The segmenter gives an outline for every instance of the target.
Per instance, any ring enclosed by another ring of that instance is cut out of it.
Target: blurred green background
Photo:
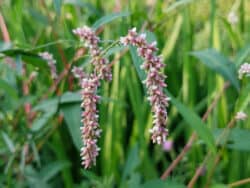
[[[193,176],[197,168],[209,152],[214,151],[206,161],[204,171],[194,186],[198,188],[205,187],[224,188],[231,183],[250,177],[250,117],[244,121],[237,121],[226,138],[215,144],[218,134],[225,128],[236,112],[243,111],[250,116],[249,101],[250,86],[248,77],[238,81],[237,70],[242,63],[250,60],[250,0],[105,0],[1,0],[0,5],[1,21],[0,54],[0,187],[64,187],[68,188],[93,187],[185,187]],[[95,167],[85,171],[80,164],[79,149],[81,145],[80,134],[80,104],[79,87],[69,70],[71,64],[89,69],[87,52],[81,50],[83,45],[72,33],[72,29],[86,25],[97,29],[103,49],[108,49],[107,55],[111,62],[115,62],[113,68],[113,80],[111,84],[103,82],[98,92],[102,97],[99,105],[100,115],[100,125],[103,131],[99,144],[101,150]],[[159,49],[167,66],[164,71],[167,76],[168,91],[172,94],[173,101],[168,109],[169,117],[167,124],[169,131],[169,139],[173,141],[173,146],[170,151],[165,151],[161,146],[153,145],[150,140],[149,129],[152,125],[152,118],[149,105],[146,99],[145,92],[136,68],[141,62],[132,49],[128,51],[119,45],[109,48],[112,42],[127,34],[128,28],[137,27],[138,31],[146,32],[149,41],[157,40]],[[54,83],[47,66],[36,54],[44,51],[52,53],[57,61],[58,74],[66,71],[56,88],[51,87]],[[193,132],[198,133],[198,138],[165,182],[160,180],[160,176],[183,149]],[[204,124],[200,119],[217,96],[221,95]],[[222,92],[225,83],[230,83],[229,87]],[[38,75],[31,81],[31,76],[34,72]],[[220,159],[219,163],[214,163],[219,153]],[[31,105],[31,110],[27,112],[27,105]],[[238,187],[250,187],[249,183]],[[3,21],[6,25],[7,31],[5,31]],[[75,58],[79,53],[81,58]]]

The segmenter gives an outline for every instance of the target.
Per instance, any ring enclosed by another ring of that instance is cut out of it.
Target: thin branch
[[[209,160],[212,154],[211,150],[205,157],[205,158],[202,163],[197,169],[194,175],[188,184],[187,188],[192,188],[195,184],[199,177],[202,173],[201,169],[204,169],[205,167],[206,162]],[[227,137],[227,134],[228,136],[230,130],[234,125],[236,121],[235,117],[233,117],[230,122],[229,122],[227,126],[222,132],[216,141],[216,145],[219,145],[219,141],[220,142],[222,138]]]
[[[165,171],[162,175],[161,178],[163,180],[165,180],[170,174],[182,159],[184,157],[191,147],[193,143],[197,137],[197,135],[194,131],[191,136],[181,152],[176,158]],[[230,83],[228,82],[226,82],[222,90],[216,97],[208,108],[204,115],[203,114],[202,120],[205,122],[209,115],[210,114],[217,104],[219,100],[222,96],[224,92],[230,85]]]
[[[228,185],[229,188],[238,186],[248,183],[250,183],[250,178],[246,178],[248,179],[242,179],[244,180],[237,181]]]
[[[7,43],[9,43],[10,42],[10,38],[8,30],[3,17],[0,11],[0,28],[2,32],[3,41]]]

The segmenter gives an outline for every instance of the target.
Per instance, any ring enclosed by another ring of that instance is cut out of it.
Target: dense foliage
[[[219,188],[239,186],[244,188],[250,187],[250,110],[249,106],[250,96],[249,69],[250,55],[250,1],[246,0],[124,0],[108,1],[94,0],[4,0],[0,2],[0,173],[0,187],[116,187],[144,188],[149,187],[206,187]],[[73,29],[84,26],[90,26],[100,38],[100,54],[112,64],[112,82],[106,82],[101,79],[97,92],[100,97],[97,107],[99,112],[99,123],[102,130],[98,143],[100,150],[95,165],[87,170],[81,165],[80,150],[82,146],[81,133],[81,85],[72,72],[74,66],[81,68],[90,73],[93,69],[91,62],[92,55],[82,41],[73,33]],[[148,45],[157,40],[157,47],[165,65],[163,74],[167,76],[165,80],[167,87],[163,91],[170,99],[167,109],[168,115],[167,125],[168,133],[167,139],[161,146],[165,132],[159,145],[152,143],[150,131],[155,118],[152,114],[147,94],[148,87],[143,84],[147,72],[141,69],[144,60],[133,46],[123,46],[119,38],[125,36],[134,26],[139,34],[145,33]],[[43,52],[49,52],[52,56]]]

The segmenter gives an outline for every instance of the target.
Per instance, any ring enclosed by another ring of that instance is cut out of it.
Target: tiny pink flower
[[[168,151],[167,152],[172,150],[173,146],[173,141],[169,139],[167,140],[164,142],[163,141],[162,147],[164,151]]]
[[[247,116],[244,112],[237,112],[236,117],[235,115],[236,120],[244,120],[248,117]]]
[[[74,77],[78,79],[79,85],[81,85],[81,83],[82,79],[86,76],[82,68],[83,67],[78,67],[74,66],[71,72],[72,72]]]
[[[55,67],[56,61],[53,57],[53,55],[47,52],[41,52],[43,53],[39,53],[39,56],[43,58],[43,59],[47,61],[49,67],[51,72],[51,75],[52,79],[56,79],[58,77],[57,74],[56,65]]]
[[[99,37],[97,37],[94,31],[90,28],[86,26],[81,27],[83,28],[78,28],[73,30],[73,33],[85,41],[85,46],[88,48],[91,55],[91,61],[94,66],[95,74],[102,79],[104,79],[108,81],[111,81],[112,79],[112,74],[111,69],[108,62],[107,58],[101,57],[101,50],[98,45],[100,41]]]

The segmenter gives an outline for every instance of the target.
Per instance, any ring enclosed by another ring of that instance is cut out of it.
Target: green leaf
[[[16,99],[18,98],[18,95],[17,90],[10,85],[4,80],[0,79],[0,86],[1,90],[5,91],[8,95]]]
[[[139,66],[143,64],[143,60],[142,58],[138,56],[136,47],[132,46],[129,46],[130,53],[132,58],[133,63],[135,67],[141,81],[142,81],[146,79],[146,75],[145,71],[140,68],[141,67]],[[155,36],[152,32],[147,31],[145,32],[146,34],[146,38],[147,42],[152,43],[150,42],[156,41],[156,37]]]
[[[168,13],[176,9],[192,2],[193,1],[195,0],[178,0],[180,1],[176,1],[176,2],[171,4],[171,5],[163,12]]]
[[[41,111],[45,112],[51,109],[52,108],[56,108],[58,107],[58,103],[59,101],[57,97],[56,98],[52,98],[52,99],[45,100],[41,102],[32,109],[35,111]]]
[[[228,137],[220,140],[219,145],[225,145],[227,148],[232,149],[244,151],[250,151],[250,144],[249,140],[250,136],[250,130],[242,129],[238,128],[234,128],[229,130],[230,131]],[[217,138],[218,136],[222,134],[222,132],[226,129],[215,129],[213,133],[214,133],[214,137]]]
[[[139,153],[138,145],[136,143],[135,146],[130,150],[125,166],[122,177],[122,181],[124,181],[128,176],[132,174],[136,167],[140,164]]]
[[[250,53],[250,44],[247,45],[243,48],[237,53],[234,61],[235,61],[237,67],[239,67],[244,61],[248,56]]]
[[[145,80],[146,79],[146,75],[145,71],[143,71],[140,67],[140,66],[143,62],[142,58],[138,56],[136,48],[137,47],[131,46],[129,48],[133,63],[135,67],[141,81]]]
[[[111,48],[105,53],[105,55],[103,56],[108,57],[109,57],[109,56],[117,53],[125,49],[125,47],[123,46],[115,46]]]
[[[55,161],[57,162],[53,162],[43,168],[40,173],[40,177],[42,181],[46,182],[52,178],[65,168],[68,168],[70,165],[71,164],[67,161]]]
[[[45,70],[49,71],[49,68],[46,61],[41,58],[41,57],[36,54],[26,51],[25,51],[21,49],[10,49],[6,50],[0,51],[0,53],[5,54],[7,56],[14,57],[14,58],[19,55],[21,56],[22,60],[29,64],[30,64],[43,70]]]
[[[34,141],[32,140],[30,144],[31,144],[31,148],[34,156],[34,160],[35,160],[39,168],[41,166],[39,153],[36,145]]]
[[[19,76],[22,76],[23,65],[21,55],[17,55],[15,61],[16,68],[15,66],[16,70],[16,71]]]
[[[235,112],[244,111],[246,109],[250,102],[250,94],[249,96],[250,88],[250,84],[249,82],[246,86],[241,89],[240,94],[238,98],[236,103]]]
[[[63,3],[67,5],[73,5],[77,7],[84,7],[90,12],[98,16],[99,14],[100,16],[100,13],[92,3],[84,2],[81,0],[64,0]]]
[[[213,151],[215,151],[215,142],[212,134],[208,127],[206,125],[196,113],[187,107],[174,97],[169,91],[165,90],[165,91],[170,98],[171,98],[171,102],[178,110],[184,119],[197,133],[206,143],[210,148]]]
[[[165,181],[158,179],[154,180],[151,180],[142,185],[141,188],[150,188],[154,187],[157,188],[185,188],[185,186],[184,185],[179,183],[172,180],[169,180]]]
[[[215,184],[210,187],[212,188],[228,188],[228,186],[223,184]]]
[[[81,109],[79,104],[78,103],[76,104],[66,104],[62,105],[61,109],[63,113],[67,126],[68,129],[74,144],[79,151],[80,149],[82,144],[81,139],[80,131],[81,121]]]
[[[173,51],[176,44],[176,42],[180,33],[183,20],[183,19],[181,15],[180,14],[177,18],[177,19],[174,26],[173,25],[173,29],[172,32],[168,38],[168,41],[166,42],[164,47],[162,51],[163,58],[166,59],[171,55],[172,51]]]
[[[205,49],[207,50],[197,51],[191,52],[191,55],[195,56],[197,58],[208,67],[216,72],[220,74],[225,78],[223,79],[229,80],[234,87],[239,91],[239,87],[240,88],[236,70],[235,65],[231,62],[225,57],[214,49]]]
[[[11,43],[1,42],[0,43],[0,51],[2,51],[10,49],[12,46],[12,44]]]
[[[103,25],[108,23],[114,20],[122,17],[126,17],[130,15],[130,13],[126,11],[122,12],[116,13],[114,13],[107,15],[101,18],[94,23],[92,27],[95,31],[96,30]]]
[[[222,22],[224,27],[223,26],[224,30],[226,30],[228,32],[229,36],[230,37],[232,42],[231,42],[233,46],[235,46],[236,49],[237,47],[242,45],[242,41],[240,37],[239,33],[236,32],[236,30],[234,30],[232,26],[225,17],[221,17]]]
[[[48,22],[48,18],[35,9],[33,8],[29,8],[28,11],[29,11],[29,15],[38,23],[40,23],[44,25],[45,26],[47,25],[49,21]]]
[[[44,127],[51,117],[53,117],[56,112],[57,112],[58,106],[58,98],[54,98],[56,99],[52,99],[43,101],[32,109],[35,111],[40,111],[44,112],[43,114],[34,121],[32,125],[31,130],[35,132],[40,130],[40,129]]]
[[[81,98],[80,93],[66,92],[61,96],[60,100],[60,104],[69,103],[79,103],[81,102]]]
[[[11,139],[6,133],[2,131],[2,135],[3,139],[5,142],[9,150],[13,153],[15,152],[15,148],[14,143]]]
[[[62,3],[62,0],[53,0],[53,4],[57,14],[57,16],[60,16]]]
[[[49,111],[45,113],[40,117],[35,120],[32,124],[31,131],[36,132],[42,129],[47,123],[50,119],[51,118],[52,118],[56,111],[53,111],[49,110]]]

